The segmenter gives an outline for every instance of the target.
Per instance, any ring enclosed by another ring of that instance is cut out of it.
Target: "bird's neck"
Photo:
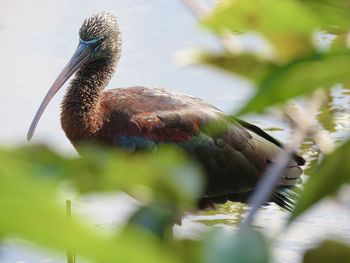
[[[92,136],[100,129],[103,123],[103,110],[100,104],[102,92],[107,85],[115,69],[117,63],[117,59],[112,59],[109,61],[104,61],[100,62],[96,61],[88,64],[77,72],[74,78],[71,82],[67,92],[62,103],[61,120],[62,127],[64,130],[68,138],[73,142],[82,140]]]

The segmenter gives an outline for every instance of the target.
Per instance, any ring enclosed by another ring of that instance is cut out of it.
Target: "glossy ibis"
[[[61,122],[64,131],[74,146],[78,146],[81,142],[96,141],[131,151],[154,148],[159,144],[174,144],[184,149],[192,156],[201,162],[207,174],[207,183],[205,193],[199,203],[200,208],[217,203],[222,203],[228,200],[237,201],[244,201],[266,169],[273,162],[276,155],[283,151],[283,145],[258,127],[243,121],[227,116],[217,108],[200,99],[165,89],[137,86],[133,87],[104,90],[113,74],[121,53],[121,37],[116,17],[110,13],[102,12],[87,18],[80,29],[80,42],[73,56],[51,87],[37,112],[29,129],[27,139],[31,139],[39,119],[50,100],[69,78],[75,73],[62,103]],[[302,172],[301,166],[305,162],[303,158],[295,154],[294,160],[289,165],[272,200],[283,207],[290,208],[290,203],[283,191],[296,184]],[[220,123],[220,131],[211,134],[206,127],[211,123]]]

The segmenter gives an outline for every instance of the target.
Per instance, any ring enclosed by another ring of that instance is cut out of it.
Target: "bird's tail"
[[[272,197],[271,200],[281,207],[291,212],[294,208],[299,195],[298,194],[298,188],[296,187],[292,188],[286,187],[280,187],[274,192]]]

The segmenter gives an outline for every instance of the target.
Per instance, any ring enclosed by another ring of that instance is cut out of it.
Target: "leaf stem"
[[[66,202],[66,214],[68,222],[69,223],[71,223],[72,219],[71,204],[71,200],[67,199]],[[76,263],[76,259],[75,254],[71,251],[67,250],[67,263]]]

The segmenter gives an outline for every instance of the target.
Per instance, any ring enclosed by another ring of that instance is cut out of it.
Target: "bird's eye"
[[[100,38],[96,38],[92,40],[90,40],[94,42],[94,47],[93,47],[94,49],[92,55],[91,53],[91,58],[97,59],[99,55],[98,54],[98,50],[100,49],[101,45],[104,40],[104,38],[102,37],[98,37]]]
[[[104,37],[100,37],[96,39],[96,43],[99,44],[100,44],[104,41]]]

